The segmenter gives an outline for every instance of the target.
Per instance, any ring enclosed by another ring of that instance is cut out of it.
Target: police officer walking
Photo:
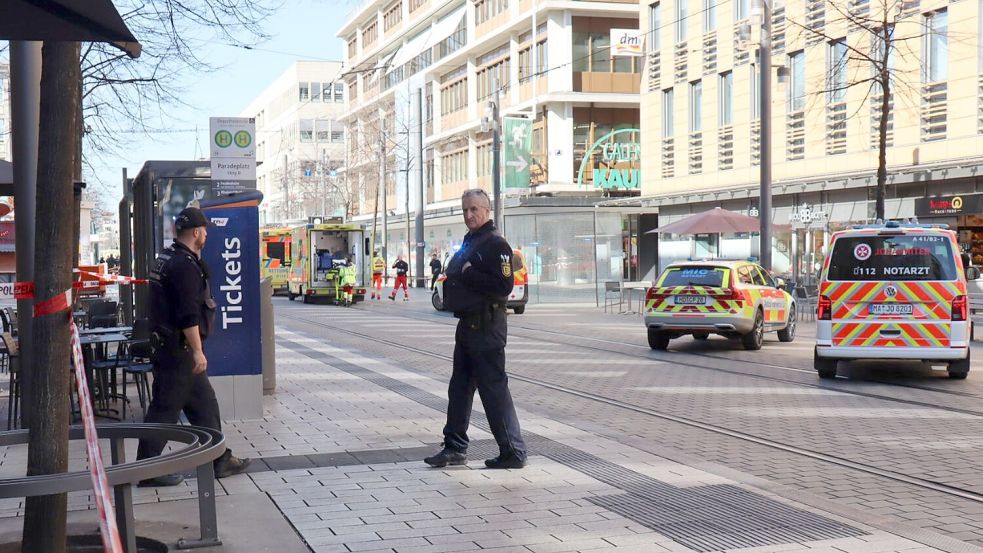
[[[211,295],[208,284],[209,269],[200,256],[207,237],[207,228],[210,224],[201,210],[191,207],[182,210],[175,221],[176,237],[172,245],[160,253],[150,274],[150,290],[154,381],[152,399],[144,422],[177,424],[182,409],[191,424],[221,431],[221,420],[216,396],[207,375],[207,360],[203,351],[203,342],[212,329],[216,305]],[[222,478],[243,472],[250,463],[250,459],[238,459],[227,450],[214,464],[216,477]],[[137,460],[159,456],[167,442],[161,439],[146,439],[139,442]],[[173,486],[184,480],[181,474],[173,474],[141,481],[140,486]]]
[[[478,391],[492,432],[500,450],[499,456],[485,461],[487,468],[499,469],[522,468],[526,461],[526,449],[509,389],[505,366],[505,349],[507,334],[505,303],[513,285],[511,258],[513,249],[497,231],[491,218],[491,200],[482,189],[471,189],[464,192],[462,199],[465,223],[469,230],[461,247],[446,266],[444,288],[444,304],[459,320],[456,331],[452,375],[449,383],[447,421],[443,431],[443,450],[423,461],[434,467],[466,464],[469,441],[467,434],[474,393]]]
[[[435,287],[438,278],[443,268],[441,263],[436,252],[433,252],[431,260],[429,264],[431,271],[432,275],[431,286],[431,291],[433,291]]]

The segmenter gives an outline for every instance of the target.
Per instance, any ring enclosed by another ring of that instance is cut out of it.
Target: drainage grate
[[[710,485],[684,488],[670,485],[585,452],[536,434],[527,433],[524,437],[529,450],[625,492],[625,494],[589,497],[589,501],[666,536],[695,551],[706,552],[737,548],[756,547],[860,536],[866,532],[810,512],[801,510],[733,485]],[[441,412],[446,412],[446,400],[408,384],[295,342],[280,340],[295,351]],[[489,431],[486,422],[472,419],[473,426]],[[480,449],[494,449],[493,442],[481,439]]]

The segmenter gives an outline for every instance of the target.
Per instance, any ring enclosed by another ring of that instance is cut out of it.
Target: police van
[[[950,378],[965,379],[970,369],[969,343],[971,335],[966,275],[960,258],[956,234],[944,225],[903,224],[891,221],[884,224],[861,226],[834,233],[821,276],[817,306],[817,340],[814,352],[814,367],[821,378],[835,378],[838,361],[865,359],[919,360],[931,363],[946,363]]]

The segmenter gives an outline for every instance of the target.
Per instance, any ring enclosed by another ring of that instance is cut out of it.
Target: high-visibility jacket
[[[374,273],[383,273],[386,267],[386,263],[384,259],[378,256],[373,258],[372,266]]]
[[[354,265],[349,265],[341,268],[341,285],[356,285],[356,277],[357,273]]]

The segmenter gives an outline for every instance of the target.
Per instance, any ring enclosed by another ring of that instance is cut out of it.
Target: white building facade
[[[8,64],[0,64],[0,159],[11,161],[11,127],[10,118],[11,114],[10,105],[10,73]]]
[[[298,61],[293,64],[258,95],[240,115],[256,119],[257,187],[266,197],[260,208],[260,222],[264,225],[282,225],[321,215],[347,217],[351,214],[351,204],[345,174],[347,164],[345,147],[346,131],[342,118],[345,111],[345,85],[341,80],[342,62]]]

